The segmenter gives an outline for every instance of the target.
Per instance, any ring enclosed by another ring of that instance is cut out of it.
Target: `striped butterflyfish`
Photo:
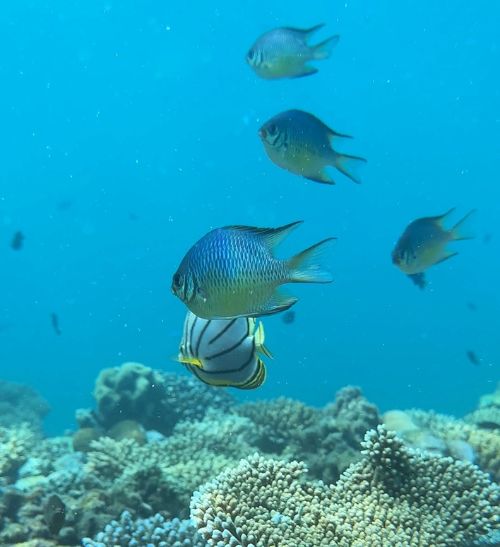
[[[214,386],[227,387],[233,387],[241,389],[255,389],[264,383],[266,376],[266,367],[259,355],[272,356],[264,345],[264,330],[262,322],[257,322],[254,318],[244,317],[229,319],[203,319],[188,311],[185,319],[183,334],[179,350],[178,361],[182,363],[197,377],[203,382]]]

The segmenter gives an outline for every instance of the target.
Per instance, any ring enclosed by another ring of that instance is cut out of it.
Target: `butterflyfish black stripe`
[[[237,320],[239,318],[233,318],[219,333],[208,342],[208,345],[211,345],[213,343],[226,333]]]
[[[209,375],[214,374],[230,374],[240,372],[244,370],[251,362],[254,356],[255,350],[255,341],[253,338],[252,343],[248,359],[240,366],[236,368],[225,370],[204,370],[203,373]]]
[[[200,345],[201,344],[203,336],[205,335],[207,329],[212,321],[213,320],[208,320],[203,327],[201,332],[198,338],[198,340],[196,344],[196,355],[198,358]]]
[[[247,329],[245,334],[232,346],[213,355],[207,357],[204,359],[209,360],[214,359],[221,356],[231,352],[232,351],[239,347],[245,340],[248,337],[249,333],[249,323],[247,320]]]
[[[192,345],[193,334],[196,323],[198,319],[198,316],[193,315],[194,318],[192,323],[189,335],[189,345],[190,355],[194,357]]]

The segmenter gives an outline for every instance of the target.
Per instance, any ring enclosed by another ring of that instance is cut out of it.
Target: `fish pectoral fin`
[[[298,72],[292,76],[290,76],[290,78],[295,79],[304,77],[315,74],[318,72],[318,68],[310,67],[305,65],[300,72]]]
[[[425,275],[425,273],[421,272],[420,273],[412,274],[408,274],[407,277],[410,278],[413,283],[421,289],[423,289],[426,287],[427,283]]]
[[[195,366],[201,369],[203,369],[203,365],[200,359],[192,357],[188,357],[180,355],[177,359],[177,361],[183,364],[188,365]]]
[[[271,352],[267,348],[264,343],[265,339],[265,335],[263,323],[259,322],[256,330],[254,335],[255,339],[256,351],[272,359],[273,359]]]

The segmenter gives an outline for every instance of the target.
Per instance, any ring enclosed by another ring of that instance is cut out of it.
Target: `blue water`
[[[412,1],[278,2],[255,0],[202,2],[19,0],[2,4],[0,42],[1,169],[0,178],[0,377],[33,385],[54,407],[46,425],[52,433],[74,426],[74,409],[92,405],[91,392],[99,370],[133,360],[170,371],[182,371],[171,359],[176,353],[186,308],[170,292],[170,278],[187,249],[211,228],[228,224],[276,226],[300,219],[306,220],[281,249],[284,257],[330,235],[338,237],[329,258],[336,282],[329,286],[292,286],[290,291],[300,296],[295,323],[286,326],[279,316],[265,319],[268,345],[276,357],[269,365],[267,382],[260,390],[239,396],[247,398],[289,396],[322,406],[345,384],[357,384],[380,409],[420,407],[461,415],[474,407],[480,394],[491,391],[499,378],[500,246],[498,161],[500,157],[500,4],[493,2]],[[334,188],[310,182],[279,169],[266,156],[256,131],[266,119],[290,107],[310,111],[336,130],[356,136],[341,149],[368,158],[362,186],[338,176]],[[456,205],[456,219],[475,207],[474,240],[456,243],[459,256],[428,271],[430,286],[422,292],[391,264],[390,250],[406,225],[415,218],[442,213]],[[320,73],[308,78],[270,82],[259,79],[244,62],[245,53],[258,35],[276,26],[308,27],[325,21],[317,40],[339,33],[342,37],[330,60],[316,63]],[[9,244],[16,229],[26,234],[24,249],[14,252]],[[49,321],[51,312],[58,313],[62,335],[56,336]],[[479,367],[469,363],[464,352],[471,349],[482,359]]]

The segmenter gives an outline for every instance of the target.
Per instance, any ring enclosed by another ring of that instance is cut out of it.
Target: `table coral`
[[[224,472],[194,493],[191,504],[191,515],[208,544],[213,546],[274,547],[296,546],[307,547],[365,547],[369,545],[390,545],[448,547],[465,546],[499,525],[499,489],[473,465],[442,457],[423,455],[405,447],[392,431],[380,427],[367,433],[363,446],[363,459],[348,468],[336,485],[328,487],[323,482],[308,483],[301,480],[306,470],[304,463],[279,461],[256,455],[241,461],[237,467]]]

